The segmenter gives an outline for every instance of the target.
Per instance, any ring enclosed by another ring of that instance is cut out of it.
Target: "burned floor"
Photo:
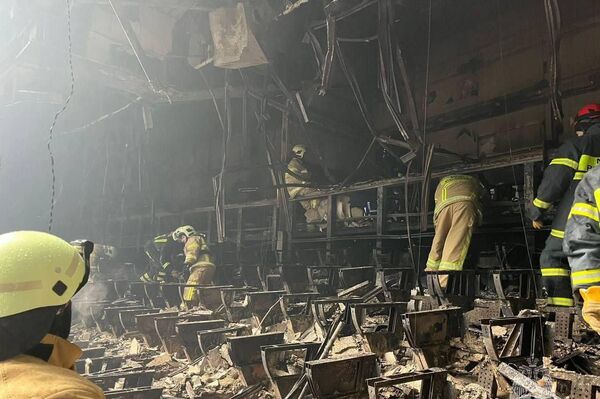
[[[74,371],[100,387],[107,399],[358,399],[455,399],[532,398],[592,399],[600,396],[600,256],[600,171],[600,1],[594,0],[45,0],[0,0],[0,233],[28,230],[52,233],[79,249],[90,272],[87,284],[73,296],[70,340],[83,349]],[[4,239],[0,239],[0,299],[24,281],[2,281]],[[50,285],[59,297],[66,290],[63,280]],[[0,321],[14,315],[0,306]]]
[[[439,291],[438,275],[429,275],[425,295],[417,295],[408,283],[413,269],[364,267],[314,266],[307,269],[297,266],[285,266],[268,274],[259,267],[244,271],[249,279],[244,287],[222,286],[198,286],[199,307],[181,311],[183,284],[130,282],[126,280],[94,281],[85,289],[96,297],[87,301],[86,294],[74,303],[75,323],[71,338],[84,349],[75,369],[106,390],[107,398],[292,398],[310,395],[316,398],[360,397],[379,398],[489,398],[502,397],[569,398],[593,398],[599,382],[600,353],[597,335],[584,324],[574,308],[551,308],[532,296],[520,296],[531,288],[534,275],[530,269],[480,270],[452,276],[446,292]],[[105,294],[100,301],[97,293]]]

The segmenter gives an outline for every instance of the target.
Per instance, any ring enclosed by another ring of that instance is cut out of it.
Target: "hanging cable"
[[[413,270],[416,270],[417,268],[415,261],[414,253],[412,245],[412,237],[410,225],[409,209],[408,200],[408,193],[409,179],[410,168],[412,164],[412,160],[408,162],[406,170],[406,175],[404,189],[405,218],[406,224],[409,255],[410,255]]]
[[[506,88],[506,82],[504,66],[504,58],[502,36],[503,36],[500,10],[500,5],[499,0],[497,0],[496,3],[498,19],[498,36],[501,73],[501,86],[503,87],[504,109],[504,116],[503,114],[505,129],[504,135],[507,139],[509,147],[509,159],[511,163],[511,167],[514,185],[518,187],[515,166],[513,162],[512,141],[508,129],[508,112]],[[533,264],[529,244],[525,222],[525,218],[522,204],[519,202],[519,212],[521,223],[529,264],[532,274],[534,274]],[[538,292],[536,280],[537,279],[533,278],[533,285],[536,297],[538,296]]]
[[[145,66],[142,61],[141,56],[136,48],[136,43],[134,43],[135,37],[133,37],[133,32],[129,32],[127,28],[121,18],[112,0],[108,0],[108,4],[109,3],[122,29],[127,40],[148,83],[149,88],[156,94],[159,95],[164,96],[170,104],[172,104],[172,100],[167,92],[163,89],[157,89],[155,84],[150,77]]]
[[[428,102],[428,92],[429,82],[430,64],[431,42],[432,12],[432,0],[429,0],[428,9],[428,21],[427,48],[424,91],[423,102],[423,126],[422,143],[426,143],[427,120]],[[419,249],[417,258],[416,281],[418,287],[420,284],[420,278],[421,252],[423,234],[419,234]],[[426,163],[426,154],[427,146],[423,145],[422,148],[422,174],[425,169]],[[426,184],[425,179],[422,184]]]
[[[130,108],[132,106],[142,100],[142,97],[137,96],[137,98],[123,106],[109,113],[105,114],[98,118],[97,118],[90,122],[77,128],[72,129],[67,131],[61,132],[56,135],[60,137],[73,134],[87,129],[95,125],[111,118]]]
[[[550,102],[554,118],[558,121],[562,121],[563,117],[561,104],[560,93],[558,88],[559,72],[560,29],[561,25],[560,10],[556,1],[557,0],[544,0],[545,14],[548,32],[549,42],[551,49],[551,53],[549,63],[549,70],[550,80],[549,84],[551,92],[550,97]]]
[[[68,48],[67,57],[70,74],[70,86],[69,93],[62,107],[54,116],[49,132],[47,146],[50,161],[51,181],[51,195],[49,217],[48,231],[51,232],[53,223],[55,199],[56,193],[55,187],[56,185],[55,160],[54,154],[52,149],[52,145],[54,136],[54,129],[58,120],[58,119],[67,108],[74,93],[75,81],[72,59],[71,17],[71,7],[70,0],[66,0],[67,34],[67,42]]]

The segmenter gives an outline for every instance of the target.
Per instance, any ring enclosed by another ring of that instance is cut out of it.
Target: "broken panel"
[[[313,360],[317,356],[317,352],[321,344],[317,342],[308,342],[304,343],[295,343],[276,345],[261,346],[261,355],[264,368],[269,379],[273,387],[277,399],[284,399],[304,372],[304,365],[306,361]]]
[[[239,371],[244,382],[248,386],[266,380],[267,376],[262,362],[261,351],[262,346],[281,344],[284,342],[284,333],[276,332],[256,335],[233,337],[227,338],[229,354],[230,358]]]
[[[588,375],[582,375],[571,371],[551,370],[549,375],[554,379],[553,388],[553,392],[561,398],[578,399],[596,399],[600,394],[600,376]]]
[[[437,300],[438,304],[442,306],[456,306],[471,310],[473,306],[473,301],[475,297],[476,285],[475,270],[464,270],[459,272],[437,271],[433,271],[427,272],[427,281],[428,293]],[[442,288],[440,284],[440,276],[447,276],[447,284],[446,288]]]
[[[369,399],[380,399],[394,397],[417,397],[425,399],[444,399],[444,395],[447,382],[447,371],[439,368],[434,368],[403,374],[392,375],[383,377],[376,377],[367,380]],[[421,382],[418,389],[414,386],[414,382]],[[405,385],[411,383],[410,387]]]
[[[305,267],[301,265],[283,265],[281,268],[281,276],[283,281],[284,289],[289,293],[302,293],[310,291],[310,283],[308,278],[307,271]]]
[[[449,358],[449,349],[448,344],[451,338],[460,337],[463,329],[462,322],[462,317],[463,309],[456,307],[445,309],[439,309],[427,311],[411,312],[402,315],[402,321],[407,342],[413,350],[417,362],[422,368],[439,367],[447,365]]]
[[[385,267],[377,270],[377,285],[383,287],[386,300],[392,302],[402,302],[410,300],[411,291],[414,286],[414,270],[408,267],[400,268]]]
[[[121,382],[122,389],[127,389],[145,387],[151,387],[154,378],[155,372],[154,370],[143,370],[141,371],[135,371],[113,372],[105,373],[98,375],[93,375],[87,376],[88,379],[105,391],[114,389],[117,382]]]
[[[148,346],[153,347],[157,346],[161,344],[159,335],[157,333],[155,326],[154,320],[159,317],[170,317],[179,315],[177,311],[171,311],[173,312],[153,313],[148,313],[140,314],[135,316],[136,319],[137,329],[143,336],[144,340]]]
[[[541,316],[518,316],[516,317],[482,320],[481,324],[482,334],[482,338],[487,352],[492,360],[515,363],[541,364],[542,357],[544,356],[544,339],[543,334],[544,318]]]
[[[216,320],[190,321],[177,323],[175,328],[182,343],[185,354],[188,360],[192,361],[201,355],[201,350],[198,344],[197,332],[209,330],[225,327],[226,322],[223,320]]]
[[[355,398],[367,395],[367,379],[375,377],[379,374],[377,363],[377,355],[369,353],[349,357],[308,361],[305,364],[308,383],[314,397],[321,399],[328,399]]]
[[[386,353],[396,350],[401,347],[401,343],[404,337],[404,332],[400,316],[406,312],[408,303],[404,302],[384,302],[380,303],[362,303],[350,304],[351,317],[355,328],[366,340],[370,351],[381,356]]]

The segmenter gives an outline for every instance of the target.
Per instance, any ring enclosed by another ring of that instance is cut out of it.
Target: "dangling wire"
[[[54,116],[53,121],[49,130],[47,145],[50,160],[51,182],[51,196],[49,218],[48,231],[51,232],[53,223],[55,199],[56,192],[55,187],[56,183],[55,164],[55,159],[52,147],[54,129],[58,119],[62,113],[66,110],[74,93],[75,81],[72,59],[72,49],[71,26],[71,9],[70,0],[66,0],[67,18],[67,32],[68,54],[68,61],[70,73],[70,80],[71,80],[69,93],[62,107]]]
[[[431,43],[432,13],[432,0],[429,0],[428,11],[428,24],[427,55],[426,59],[425,82],[423,101],[423,129],[422,142],[426,143],[427,120],[429,83],[430,63]],[[419,245],[417,257],[416,280],[418,286],[420,286],[420,276],[421,254],[422,240],[423,236],[422,233],[419,237]],[[426,145],[423,145],[422,157],[423,161],[422,168],[422,174],[425,170],[426,160]],[[426,183],[425,178],[422,184]]]
[[[499,53],[501,65],[501,85],[503,89],[504,115],[503,114],[505,131],[504,134],[508,141],[509,149],[509,158],[511,162],[511,168],[513,176],[514,185],[518,187],[515,166],[513,162],[512,141],[509,133],[507,116],[508,112],[506,88],[506,83],[504,67],[504,59],[502,39],[502,27],[499,0],[497,0],[498,30]],[[523,210],[523,206],[519,203],[519,212],[523,234],[530,268],[533,275],[534,271],[531,252],[530,251],[525,222],[525,218]],[[532,278],[535,295],[538,296],[538,292],[536,279]]]

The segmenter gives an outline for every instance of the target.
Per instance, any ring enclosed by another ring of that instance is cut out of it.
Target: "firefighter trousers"
[[[211,285],[213,281],[213,277],[215,273],[215,265],[208,262],[199,262],[190,267],[191,272],[186,284],[193,285]],[[194,306],[198,304],[198,294],[195,287],[184,287],[183,298],[188,305]]]
[[[435,233],[427,263],[428,270],[454,271],[461,271],[470,246],[473,231],[478,215],[475,205],[470,201],[462,201],[451,204],[447,206],[439,212],[435,225]]]
[[[570,269],[568,265],[568,260],[562,249],[562,239],[551,235],[547,239],[543,250],[540,256],[540,265],[542,277],[542,282],[547,294],[547,304],[554,306],[573,306],[574,302],[572,292],[570,277]]]

